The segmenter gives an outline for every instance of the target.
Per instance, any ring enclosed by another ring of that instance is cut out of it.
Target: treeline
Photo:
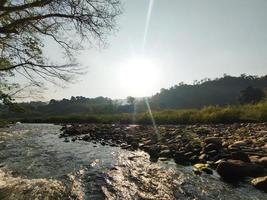
[[[218,78],[213,80],[208,79],[204,79],[201,81],[195,81],[192,85],[181,83],[172,87],[169,89],[161,89],[161,91],[155,95],[150,98],[151,106],[155,109],[174,109],[197,108],[201,108],[205,106],[212,105],[224,106],[231,105],[236,105],[240,103],[250,103],[249,101],[242,102],[242,99],[240,99],[241,91],[245,90],[249,87],[263,91],[267,88],[267,76],[258,77],[256,76],[249,76],[242,74],[241,76],[237,77],[226,75],[225,74],[222,78]],[[256,98],[256,102],[259,94],[251,92]]]
[[[136,99],[132,97],[129,97],[125,100],[113,100],[105,97],[89,98],[79,96],[68,99],[56,100],[53,99],[48,102],[40,102],[18,103],[11,107],[5,106],[0,104],[0,119],[26,119],[30,122],[30,119],[54,119],[59,116],[62,120],[63,116],[68,116],[68,118],[75,116],[74,119],[81,118],[86,116],[94,118],[92,121],[98,121],[94,119],[96,115],[103,116],[113,116],[107,118],[115,118],[123,113],[129,113],[129,120],[132,119],[131,113],[136,112],[141,114],[147,112],[147,102],[155,114],[156,116],[157,111],[179,109],[200,109],[209,106],[224,106],[246,104],[255,104],[265,99],[265,88],[267,88],[267,76],[258,77],[256,76],[248,76],[244,74],[238,77],[225,75],[221,78],[213,79],[215,80],[206,79],[199,81],[195,81],[192,85],[181,83],[168,89],[161,89],[160,92],[149,98],[142,98]],[[170,116],[164,114],[166,119]],[[159,115],[163,116],[164,111]]]

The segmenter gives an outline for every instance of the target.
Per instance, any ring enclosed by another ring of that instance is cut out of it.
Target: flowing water
[[[130,152],[114,147],[100,145],[81,141],[69,142],[64,142],[64,139],[58,137],[60,132],[60,126],[45,124],[21,124],[4,129],[0,129],[0,199],[8,200],[53,199],[130,199],[239,199],[251,199],[258,200],[267,199],[267,195],[247,185],[234,186],[221,182],[217,176],[195,176],[190,168],[186,167],[180,167],[171,162],[150,163],[147,154],[139,151],[135,152]]]

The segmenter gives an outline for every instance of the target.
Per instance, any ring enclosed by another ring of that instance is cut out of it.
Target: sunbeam
[[[143,56],[145,53],[145,49],[147,41],[147,37],[150,24],[152,12],[153,10],[154,0],[150,0],[149,3],[148,11],[146,20],[146,24],[144,34],[143,40],[143,44],[142,48],[143,46],[142,52],[143,50]],[[157,138],[157,140],[158,140],[160,136],[159,135],[158,129],[152,112],[150,107],[149,102],[147,97],[145,97],[145,101],[149,114],[150,115],[153,127],[154,127]]]
[[[143,54],[145,51],[145,47],[147,40],[148,31],[149,29],[151,16],[153,8],[154,2],[154,0],[150,0],[149,3],[148,11],[147,16],[145,28],[143,40]]]
[[[145,102],[147,106],[149,114],[151,118],[152,124],[154,128],[157,138],[158,141],[160,137],[156,123],[151,109],[150,106],[149,102],[147,97],[145,97]]]

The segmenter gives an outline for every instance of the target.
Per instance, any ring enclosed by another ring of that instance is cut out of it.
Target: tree
[[[135,101],[135,98],[131,96],[128,96],[127,99],[127,103],[131,105],[133,105]]]
[[[40,84],[38,79],[49,81],[59,80],[69,81],[73,74],[78,74],[80,69],[76,64],[73,53],[82,48],[81,42],[86,39],[90,42],[93,37],[103,42],[105,34],[115,26],[115,18],[120,12],[120,0],[0,0],[0,72],[15,72],[15,71],[37,85]],[[58,44],[63,50],[69,61],[64,64],[52,63],[49,59],[44,57],[43,49],[46,38],[50,38]]]
[[[240,93],[240,95],[238,99],[241,104],[249,103],[253,103],[254,104],[260,101],[264,98],[265,94],[264,93],[261,89],[251,87],[250,85],[249,87],[247,87],[244,91],[243,89]]]

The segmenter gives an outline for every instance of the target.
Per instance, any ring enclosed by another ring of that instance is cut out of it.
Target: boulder
[[[222,178],[230,180],[236,180],[241,179],[247,176],[255,177],[256,176],[263,174],[264,170],[265,169],[261,166],[257,164],[244,162],[240,160],[229,160],[225,161],[222,161],[218,164],[217,169],[216,169],[218,173]]]
[[[161,150],[159,146],[155,145],[148,147],[146,151],[147,151],[147,152],[150,156],[150,161],[154,161],[153,162],[158,160],[160,151]]]
[[[257,162],[258,161],[260,157],[256,155],[252,155],[254,156],[249,156],[250,161],[253,162]]]
[[[243,141],[237,141],[232,144],[231,147],[236,148],[240,148],[244,147],[248,145],[248,142],[245,140],[241,140]]]
[[[263,157],[257,160],[256,163],[261,165],[265,167],[267,167],[267,156]]]
[[[234,160],[240,160],[246,162],[250,162],[250,160],[247,154],[241,151],[236,151],[238,152],[232,152],[231,154],[231,158]]]
[[[212,143],[213,144],[222,145],[222,141],[221,138],[217,137],[209,137],[205,139],[204,142],[206,144],[211,144]]]
[[[208,155],[206,154],[202,154],[199,156],[199,160],[206,161],[204,160],[208,159]]]
[[[211,151],[214,150],[218,151],[219,150],[223,147],[221,146],[223,145],[215,143],[212,143],[205,145],[203,148],[205,152]]]
[[[170,158],[171,156],[171,151],[168,149],[164,149],[166,150],[162,150],[159,154],[159,157],[163,157]]]
[[[267,192],[267,176],[263,176],[265,177],[260,177],[256,178],[251,181],[251,184],[258,189],[262,190],[266,192]]]
[[[176,152],[174,155],[174,161],[178,164],[187,164],[189,160],[188,161],[188,157],[183,154],[185,153],[180,152]]]

